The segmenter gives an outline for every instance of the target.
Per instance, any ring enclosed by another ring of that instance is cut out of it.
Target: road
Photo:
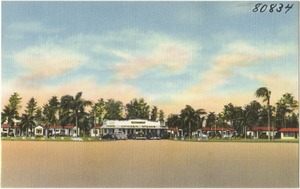
[[[207,187],[215,188],[236,187],[285,187],[299,187],[299,178],[298,143],[238,143],[228,142],[224,143],[218,142],[188,142],[163,140],[157,141],[148,140],[142,141],[129,140],[125,141],[95,142],[72,142],[2,141],[1,187],[37,187],[41,188],[48,187],[61,187],[84,188],[91,187],[99,188],[116,187],[145,187],[149,188],[164,187],[172,188]]]

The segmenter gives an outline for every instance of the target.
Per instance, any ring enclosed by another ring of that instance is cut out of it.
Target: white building
[[[299,132],[299,128],[282,128],[279,130],[281,134],[281,139],[298,139]]]
[[[98,126],[94,126],[94,127],[90,129],[90,136],[93,137],[100,137],[100,126],[96,125]]]
[[[105,120],[102,127],[101,126],[102,134],[104,135],[108,133],[112,133],[120,131],[123,131],[126,135],[131,134],[142,131],[146,136],[149,133],[155,132],[159,135],[163,132],[161,131],[165,131],[169,128],[166,127],[164,122],[156,121],[151,121],[139,119],[131,119],[129,120]]]
[[[11,130],[10,128],[10,130],[13,134],[14,132],[16,136],[20,136],[21,134],[21,130],[19,126],[15,125],[14,126]],[[1,134],[5,134],[7,135],[9,134],[9,125],[7,124],[2,124],[1,129]]]
[[[42,126],[38,126],[34,128],[34,134],[35,136],[39,136],[42,137],[44,132],[44,128]]]
[[[48,131],[48,135],[53,136],[54,134],[58,135],[67,136],[71,136],[75,137],[77,136],[76,133],[79,132],[80,134],[80,129],[77,130],[77,127],[75,127],[72,125],[68,125],[63,127],[61,126],[50,126],[47,132],[47,129],[46,132],[46,136]]]

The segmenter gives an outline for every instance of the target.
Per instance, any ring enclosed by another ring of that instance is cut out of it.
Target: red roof
[[[73,129],[75,127],[72,125],[67,125],[63,127],[66,129]]]
[[[64,126],[64,129],[71,129],[75,127],[72,125],[67,125],[65,126]],[[63,128],[62,126],[55,126],[56,129],[63,129]],[[48,128],[53,129],[54,129],[54,126],[51,126]]]
[[[283,132],[299,132],[299,128],[282,128],[278,131]]]
[[[263,126],[261,127],[255,127],[250,130],[252,131],[268,131],[268,127],[267,126]],[[271,127],[270,125],[270,131],[272,131],[273,129],[272,125]],[[275,126],[274,129],[276,132],[277,130],[277,129]]]
[[[216,131],[214,130],[219,131],[235,131],[235,129],[233,128],[224,128],[220,127],[222,128],[218,127],[219,128],[211,127],[213,128],[209,127],[204,127],[200,130],[205,131]]]
[[[90,128],[93,129],[100,129],[100,126],[99,125],[95,125],[97,126]]]
[[[2,128],[9,128],[9,124],[2,124]],[[19,126],[15,125],[14,124],[14,128],[19,128]]]
[[[175,128],[168,128],[168,130],[173,131],[177,131],[179,129]]]

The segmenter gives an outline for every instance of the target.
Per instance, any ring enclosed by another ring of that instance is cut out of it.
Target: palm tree
[[[46,130],[46,137],[50,136],[48,135],[49,133],[49,127],[52,123],[53,118],[53,114],[48,103],[44,105],[43,108],[43,115],[42,120]]]
[[[247,127],[251,129],[256,122],[255,117],[257,114],[250,108],[252,107],[248,105],[244,108],[246,109],[242,111],[242,115],[239,116],[238,119],[242,127],[244,127],[245,137],[246,140],[247,132]]]
[[[239,122],[239,124],[243,127],[244,127],[245,138],[246,138],[247,130],[247,128],[251,129],[253,126],[258,125],[260,112],[262,107],[261,106],[258,102],[254,100],[255,101],[250,102],[250,104],[245,105],[241,112],[237,118]]]
[[[212,130],[214,129],[212,129],[214,126],[216,131],[216,125],[217,117],[215,113],[216,112],[209,112],[209,113],[206,119],[206,127],[209,127],[211,129],[210,136],[212,136]]]
[[[59,103],[58,98],[55,96],[53,96],[49,101],[49,107],[51,116],[50,114],[50,120],[53,125],[54,123],[54,137],[56,137],[56,128],[58,120],[57,115],[58,112],[60,107],[59,108],[60,102]]]
[[[214,127],[216,122],[216,116],[215,112],[209,112],[209,113],[206,120],[206,127]]]
[[[268,140],[270,140],[270,101],[271,91],[269,91],[266,87],[262,87],[258,89],[257,89],[255,94],[257,98],[263,98],[263,102],[267,102],[267,106],[268,118]],[[274,137],[273,135],[273,139],[274,141]]]
[[[170,114],[167,119],[167,124],[169,128],[175,128],[178,133],[178,129],[181,129],[182,128],[181,123],[181,119],[179,115],[175,114]],[[171,135],[170,138],[172,137]]]
[[[170,114],[167,119],[167,123],[168,127],[173,128],[179,128],[180,126],[180,121],[181,123],[180,117],[176,114]]]
[[[28,118],[31,118],[29,119],[33,121],[31,122],[30,120],[29,125],[29,126],[31,133],[32,136],[33,134],[33,126],[35,125],[34,120],[35,116],[34,115],[35,111],[36,113],[37,103],[33,97],[28,101],[27,106],[25,112],[26,113]],[[22,119],[24,116],[23,114]]]
[[[182,109],[181,112],[180,116],[181,118],[182,124],[186,126],[188,125],[189,137],[190,139],[191,137],[191,132],[197,130],[195,129],[199,128],[202,120],[200,116],[207,113],[202,109],[194,110],[190,105],[186,105],[185,109]]]
[[[199,115],[199,127],[202,128],[203,127],[203,123],[205,119],[205,117],[203,117],[205,116],[201,117],[202,115],[206,115],[208,113],[203,109],[199,109],[195,111],[197,118]]]
[[[61,97],[61,104],[60,104],[63,109],[70,109],[72,112],[73,117],[74,115],[75,121],[75,125],[77,129],[76,135],[79,136],[79,123],[78,125],[79,117],[79,113],[82,112],[80,113],[84,112],[84,108],[87,106],[90,106],[92,103],[81,98],[82,96],[82,92],[78,92],[75,97],[68,95],[64,95],[66,96]]]
[[[105,103],[103,99],[102,98],[98,100],[98,102],[93,105],[92,108],[89,113],[91,121],[94,126],[94,132],[96,132],[96,125],[99,124],[97,125],[102,125],[103,123],[103,119],[106,113],[105,108]],[[96,133],[95,136],[96,138]]]
[[[21,123],[20,121],[19,125],[22,131],[22,136],[24,136],[24,130],[26,130],[26,136],[28,136],[28,128],[30,127],[32,133],[32,126],[36,125],[35,124],[34,120],[34,116],[32,116],[28,114],[23,114],[21,118]]]
[[[37,107],[35,117],[35,121],[37,125],[40,125],[42,122],[42,116],[43,118],[42,112],[42,108],[41,107]]]
[[[291,93],[285,93],[280,100],[276,103],[277,107],[277,112],[282,118],[282,126],[283,124],[286,129],[286,114],[292,113],[294,110],[298,108],[298,104],[297,99],[296,101]]]
[[[215,131],[216,136],[214,137],[221,137],[222,139],[223,133],[223,127],[228,125],[226,123],[225,121],[224,112],[222,112],[218,114],[216,118],[216,122]],[[221,126],[222,130],[222,134],[221,135],[218,131],[217,133],[216,130],[217,126],[219,129]]]

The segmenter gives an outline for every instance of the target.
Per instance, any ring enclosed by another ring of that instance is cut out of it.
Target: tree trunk
[[[85,137],[86,130],[85,126],[84,128],[83,137]]]
[[[75,122],[77,131],[76,135],[78,138],[79,134],[79,130],[78,123],[78,119],[77,114],[75,114],[75,118],[76,124]]]
[[[272,138],[273,142],[275,137],[274,132],[274,124],[272,127],[273,134]]]
[[[30,124],[31,137],[33,137],[32,125]]]
[[[268,113],[268,140],[270,140],[270,103],[268,99],[267,109]]]
[[[56,123],[54,123],[54,138],[56,138]]]
[[[9,125],[8,130],[7,136],[11,137],[10,136],[10,127]]]
[[[191,139],[191,122],[189,122],[189,139]]]

